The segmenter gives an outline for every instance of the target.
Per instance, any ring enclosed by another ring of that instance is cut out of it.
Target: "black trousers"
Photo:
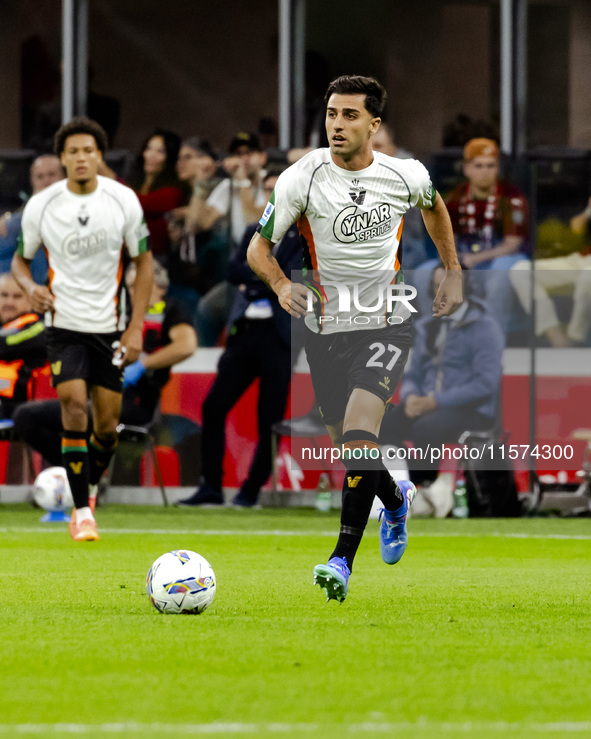
[[[437,408],[421,416],[409,419],[404,412],[403,404],[393,408],[384,415],[379,438],[380,444],[390,444],[400,447],[404,446],[404,441],[411,441],[414,446],[424,450],[430,445],[431,448],[456,443],[464,430],[482,430],[490,428],[493,423],[493,419],[478,412],[470,405],[453,407]],[[438,472],[439,461],[433,462],[407,457],[410,478],[416,485],[436,479]]]
[[[235,325],[235,332],[230,335],[226,348],[219,362],[217,376],[203,404],[202,445],[202,473],[204,481],[214,489],[221,490],[225,447],[225,426],[228,413],[258,377],[260,381],[257,413],[258,429],[258,440],[254,456],[251,462],[247,478],[241,486],[245,492],[256,495],[269,477],[272,467],[271,444],[271,426],[283,418],[288,396],[291,373],[291,349],[281,339],[272,319],[257,320],[241,319]]]
[[[13,419],[17,433],[31,448],[38,452],[53,466],[62,466],[61,434],[63,430],[60,403],[57,399],[47,400],[31,401],[21,404],[14,413]],[[134,396],[124,392],[121,415],[121,422],[136,425],[143,425],[151,421],[154,413],[154,407],[138,405],[134,402]],[[89,436],[92,429],[92,418],[89,405]]]

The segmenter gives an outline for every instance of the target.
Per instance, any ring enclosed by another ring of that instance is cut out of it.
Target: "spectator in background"
[[[513,185],[499,180],[499,148],[492,139],[477,138],[469,141],[464,148],[464,158],[463,169],[466,180],[448,195],[445,201],[451,218],[459,260],[465,268],[475,271],[474,285],[485,298],[488,309],[506,334],[511,320],[514,297],[509,271],[513,266],[525,258],[523,252],[528,234],[528,207],[526,197]],[[428,287],[432,271],[438,261],[434,259],[423,263],[414,274],[415,286],[418,290],[419,304],[424,316],[429,310]]]
[[[36,371],[47,364],[47,353],[44,334],[44,324],[39,315],[33,312],[29,298],[9,272],[0,276],[0,419],[11,418],[18,405],[24,403],[30,397],[29,388]]]
[[[563,256],[535,260],[535,277],[536,323],[535,332],[537,336],[544,334],[552,347],[578,346],[585,343],[591,330],[591,243],[589,225],[591,218],[591,197],[586,208],[572,219],[570,225],[573,232],[581,238],[581,248]],[[531,309],[531,262],[523,261],[516,264],[511,270],[510,275],[513,286],[524,310],[529,314]],[[549,293],[555,290],[561,291],[566,288],[573,291],[573,304],[570,318],[566,333],[562,326]]]
[[[230,143],[228,156],[222,162],[223,169],[229,174],[229,178],[222,180],[209,196],[204,191],[200,197],[193,200],[189,209],[189,221],[195,232],[209,230],[222,219],[226,219],[226,226],[235,245],[240,243],[246,226],[257,221],[262,215],[266,202],[262,185],[262,173],[267,159],[257,136],[247,133],[239,133]]]
[[[279,305],[277,297],[251,270],[246,259],[247,247],[257,227],[253,224],[245,232],[239,250],[229,264],[228,277],[238,288],[231,315],[231,327],[225,351],[220,359],[216,378],[203,405],[202,454],[202,484],[191,497],[179,502],[183,506],[223,505],[222,481],[225,444],[225,424],[227,416],[243,394],[258,378],[260,382],[257,411],[259,437],[247,478],[232,502],[235,506],[248,508],[256,505],[262,487],[268,478],[272,468],[271,445],[271,426],[282,419],[287,401],[291,372],[290,317]],[[302,247],[296,226],[292,227],[274,249],[274,254],[279,263],[288,274],[302,266]],[[279,174],[269,173],[264,180],[264,187],[267,197],[271,196]]]
[[[0,217],[0,274],[10,271],[12,258],[16,250],[21,226],[22,209],[15,213],[6,213]],[[64,172],[59,158],[52,154],[42,154],[33,161],[30,170],[30,179],[33,196],[64,177]],[[44,250],[39,250],[31,264],[31,270],[33,278],[38,284],[43,284],[47,281],[48,269],[47,259]]]
[[[267,158],[256,135],[248,133],[239,133],[230,143],[228,156],[222,162],[223,169],[229,174],[229,178],[222,180],[209,195],[196,193],[190,204],[188,216],[188,225],[196,234],[217,227],[220,234],[225,232],[228,245],[228,252],[231,256],[240,242],[247,225],[257,222],[262,215],[266,202],[262,184],[263,171]],[[226,280],[213,287],[199,303],[197,320],[200,346],[214,346],[227,323],[235,291]]]
[[[398,254],[402,265],[403,270],[413,270],[426,259],[427,254],[425,244],[426,232],[419,208],[413,207],[405,215],[401,243]],[[378,130],[372,138],[372,149],[392,157],[403,159],[413,159],[414,157],[411,153],[396,145],[394,137],[394,131],[390,125],[382,121]]]
[[[470,287],[469,275],[464,274],[464,302],[454,313],[440,319],[428,316],[416,323],[416,336],[411,359],[400,388],[400,404],[384,415],[379,443],[401,447],[407,441],[424,450],[430,445],[436,447],[456,442],[465,429],[480,430],[491,428],[495,417],[502,374],[502,355],[504,340],[498,323],[487,313],[485,303]],[[415,466],[421,469],[410,469],[410,478],[441,518],[448,515],[452,506],[452,486],[438,489],[438,499],[433,500],[429,495],[429,486],[437,478],[438,470],[432,465],[409,462],[409,467]],[[436,293],[446,271],[440,265],[432,273],[431,300]],[[416,459],[429,459],[427,454]]]
[[[193,192],[190,205],[178,207],[168,215],[171,246],[169,261],[169,273],[171,281],[169,295],[182,303],[186,310],[191,316],[192,325],[196,326],[198,302],[212,287],[223,279],[228,255],[228,241],[215,227],[207,231],[200,230],[195,232],[188,216],[194,200],[207,198],[222,179],[218,171],[218,156],[208,141],[193,136],[182,143],[177,162],[177,172],[179,180],[189,186]]]
[[[185,204],[188,199],[188,189],[178,180],[176,166],[181,141],[177,134],[163,129],[156,129],[145,141],[136,160],[135,169],[129,183],[136,193],[142,207],[150,234],[153,254],[165,267],[168,259],[170,244],[165,214]]]
[[[124,375],[121,423],[144,425],[151,422],[157,410],[162,390],[170,376],[170,368],[193,354],[197,347],[196,334],[178,304],[166,298],[168,283],[167,271],[156,261],[154,267],[154,280],[149,309],[146,315],[143,330],[143,353],[139,360],[125,368]],[[41,400],[30,402],[20,407],[14,418],[15,427],[21,438],[42,455],[50,465],[62,466],[61,438],[62,426],[59,400]],[[131,263],[126,274],[126,282],[133,301],[136,267]],[[92,419],[89,407],[89,439],[92,432]]]
[[[278,149],[279,143],[279,134],[278,125],[276,119],[270,116],[264,116],[258,120],[257,131],[262,149],[266,151]]]

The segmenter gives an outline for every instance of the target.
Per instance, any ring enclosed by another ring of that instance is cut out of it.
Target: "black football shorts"
[[[305,330],[305,348],[315,394],[325,424],[334,425],[343,419],[350,394],[356,388],[362,388],[381,398],[385,404],[390,400],[403,374],[412,340],[412,325],[409,320],[401,324],[390,325],[372,330],[355,330],[324,335]]]
[[[51,367],[52,383],[54,387],[63,382],[75,379],[85,379],[90,385],[103,387],[118,392],[122,392],[123,382],[123,372],[121,368],[113,365],[113,343],[121,338],[121,332],[104,333],[88,333],[53,327],[48,327],[46,333],[49,360]]]

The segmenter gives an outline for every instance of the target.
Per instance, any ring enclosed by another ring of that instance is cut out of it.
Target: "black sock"
[[[113,440],[99,437],[92,432],[90,439],[89,450],[89,481],[91,485],[96,485],[99,481],[102,475],[108,466],[111,459],[116,449],[118,442],[116,435]]]
[[[62,453],[63,463],[66,470],[74,502],[74,507],[78,509],[89,505],[89,465],[86,432],[81,432],[64,430],[62,437]]]
[[[352,572],[352,564],[364,532],[380,480],[380,470],[381,458],[376,436],[368,432],[353,430],[346,433],[343,438],[343,448],[348,454],[344,455],[347,469],[343,485],[340,535],[331,557],[346,558],[348,567]],[[360,454],[355,450],[364,450]]]
[[[403,494],[396,482],[382,463],[382,467],[380,471],[380,477],[377,491],[377,495],[388,512],[393,512],[400,508],[404,502]]]

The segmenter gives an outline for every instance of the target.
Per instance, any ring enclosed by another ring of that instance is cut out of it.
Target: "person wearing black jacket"
[[[228,267],[228,280],[239,287],[230,315],[230,330],[226,348],[220,359],[216,378],[203,405],[203,422],[201,442],[202,466],[202,483],[191,497],[178,502],[181,506],[223,505],[222,479],[225,444],[225,422],[230,411],[256,379],[260,380],[258,404],[258,442],[248,473],[232,503],[238,507],[248,508],[257,504],[261,488],[269,477],[272,465],[271,446],[271,426],[283,418],[287,400],[292,369],[292,357],[290,335],[290,316],[280,307],[276,295],[251,271],[246,259],[248,245],[256,229],[256,223],[246,229],[240,246]],[[274,254],[285,272],[301,269],[302,259],[301,241],[296,227],[292,227],[276,246]],[[268,175],[264,182],[265,189],[270,194],[277,179],[276,175]]]

